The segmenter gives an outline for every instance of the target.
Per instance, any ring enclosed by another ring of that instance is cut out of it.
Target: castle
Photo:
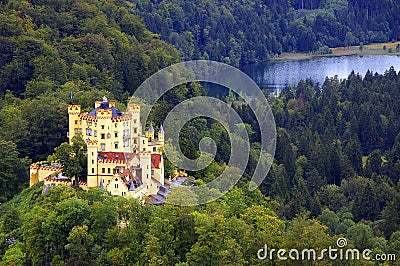
[[[115,102],[110,102],[104,97],[103,101],[95,101],[95,108],[89,112],[81,112],[81,105],[68,105],[69,125],[68,137],[70,145],[74,136],[80,133],[87,144],[87,182],[80,182],[79,186],[85,190],[97,187],[106,190],[115,196],[119,196],[139,198],[149,197],[155,203],[163,203],[171,185],[164,178],[164,165],[162,153],[162,149],[164,142],[164,132],[161,125],[156,138],[152,123],[143,136],[140,118],[140,106],[136,104],[128,104],[128,114],[121,111],[115,107]],[[56,163],[41,162],[30,165],[30,186],[41,181],[45,182],[44,193],[52,186],[62,184],[71,186],[73,181],[62,175],[62,166]]]

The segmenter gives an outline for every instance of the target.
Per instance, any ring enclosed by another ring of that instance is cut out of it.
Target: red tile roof
[[[155,168],[160,168],[161,154],[151,154],[151,166]]]
[[[100,161],[109,162],[114,161],[121,161],[124,163],[129,163],[129,161],[133,159],[136,156],[140,156],[136,153],[118,152],[99,152],[98,157]],[[151,166],[155,168],[160,168],[161,156],[161,154],[151,154]]]
[[[111,161],[123,161],[125,164],[128,160],[129,161],[134,158],[135,154],[134,153],[120,152],[100,152],[98,155],[98,156],[100,160]]]

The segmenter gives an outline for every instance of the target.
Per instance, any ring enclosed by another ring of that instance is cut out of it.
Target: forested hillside
[[[134,5],[132,12],[144,18],[145,25],[152,31],[160,34],[163,39],[175,45],[181,52],[183,59],[208,59],[222,61],[237,66],[260,61],[284,52],[308,52],[329,53],[329,48],[352,45],[367,44],[373,42],[385,42],[398,39],[400,35],[400,24],[398,17],[400,10],[400,2],[388,0],[367,1],[353,0],[257,0],[231,1],[221,0],[217,1],[205,0],[196,1],[174,0],[150,0],[146,1],[130,0]]]
[[[278,128],[277,152],[272,168],[260,188],[251,193],[247,189],[247,181],[256,163],[258,130],[249,107],[231,94],[226,98],[249,125],[253,143],[249,166],[243,178],[237,186],[217,201],[201,206],[187,207],[143,205],[135,200],[113,197],[101,190],[95,189],[87,192],[64,187],[54,187],[45,195],[41,195],[42,185],[38,184],[0,206],[0,237],[6,241],[0,242],[1,259],[6,266],[10,262],[46,265],[82,265],[84,260],[92,265],[176,265],[254,265],[258,263],[257,252],[266,243],[271,249],[280,247],[301,249],[313,247],[318,250],[334,245],[339,237],[346,237],[349,248],[371,249],[373,254],[395,254],[399,258],[400,224],[400,191],[399,187],[400,155],[400,121],[399,117],[400,75],[391,69],[383,75],[368,73],[363,77],[353,73],[345,80],[329,79],[320,87],[307,80],[295,87],[284,90],[280,96],[269,98]],[[207,130],[207,121],[201,118],[188,123],[183,148],[184,153],[195,156],[197,152],[193,150],[201,135],[212,135],[219,146],[229,145],[222,129],[215,123]],[[222,161],[229,155],[226,149],[219,149],[217,161],[204,170],[193,173],[196,178],[195,184],[203,184],[215,178],[223,169]],[[339,265],[375,265],[375,262],[359,261],[341,261]],[[325,265],[337,265],[327,259]]]

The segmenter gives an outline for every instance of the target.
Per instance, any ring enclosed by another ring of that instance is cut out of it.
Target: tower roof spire
[[[154,129],[152,123],[150,123],[149,130],[147,131],[151,132],[154,132]]]

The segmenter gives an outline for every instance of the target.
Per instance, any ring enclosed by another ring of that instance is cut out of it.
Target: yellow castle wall
[[[46,177],[56,173],[58,171],[60,171],[60,168],[57,168],[49,166],[38,166],[34,164],[32,164],[30,168],[30,186],[31,186],[38,182],[44,181]]]

